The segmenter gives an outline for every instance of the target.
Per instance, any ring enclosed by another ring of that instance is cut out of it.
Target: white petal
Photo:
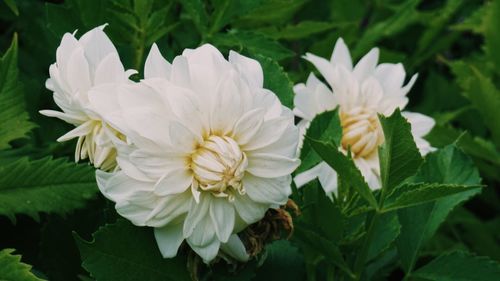
[[[248,82],[251,86],[259,88],[263,87],[263,82],[264,80],[262,68],[259,62],[255,60],[241,55],[231,50],[229,53],[229,62],[236,66],[239,72]]]
[[[288,175],[292,173],[298,166],[300,164],[300,160],[279,155],[274,154],[260,153],[253,153],[248,155],[248,163],[247,172],[259,177],[268,178],[274,178]]]
[[[95,124],[93,120],[89,120],[62,136],[57,139],[58,142],[62,142],[78,137],[86,135],[91,132],[94,127]]]
[[[256,108],[245,113],[236,123],[233,130],[232,138],[241,146],[247,144],[255,135],[259,130],[263,122],[263,116],[264,110],[260,108]]]
[[[305,59],[312,63],[318,70],[331,87],[339,83],[342,83],[342,81],[338,79],[338,74],[335,73],[335,71],[336,65],[334,65],[329,61],[323,58],[317,56],[310,53],[308,53],[304,56],[304,60]]]
[[[352,70],[352,61],[351,56],[349,50],[344,41],[342,38],[338,38],[336,42],[332,54],[330,61],[331,63],[336,64],[340,64],[347,68],[348,70]]]
[[[367,78],[374,73],[376,67],[378,62],[379,54],[379,49],[377,48],[373,48],[363,57],[361,59],[356,65],[353,70],[353,74],[357,77],[358,81],[362,81]]]
[[[176,256],[179,247],[184,239],[182,232],[182,223],[178,223],[176,224],[170,224],[163,227],[157,228],[154,229],[154,235],[159,248],[161,253],[164,258],[172,258]]]
[[[249,257],[249,256],[246,251],[245,247],[241,240],[238,236],[237,234],[232,234],[226,244],[225,243],[221,244],[220,249],[223,252],[233,258],[239,261],[244,262],[248,261]]]
[[[88,120],[87,119],[88,117],[80,115],[75,115],[63,112],[56,111],[52,110],[40,110],[39,113],[46,116],[58,118],[68,123],[76,125],[77,124],[81,124]]]
[[[294,181],[297,187],[299,188],[305,185],[313,180],[319,176],[321,171],[322,171],[322,165],[321,163],[308,170],[298,174],[294,177]]]
[[[103,30],[103,26],[99,26],[89,31],[82,36],[79,41],[84,47],[85,51],[85,56],[89,61],[91,68],[95,69],[100,62],[110,53],[117,53],[117,51],[113,44]]]
[[[264,217],[265,213],[270,206],[267,204],[263,204],[256,202],[252,200],[246,195],[241,196],[236,194],[234,205],[239,216],[245,223],[250,224],[254,223],[260,220]]]
[[[67,70],[63,73],[70,87],[73,92],[77,92],[81,95],[86,95],[87,91],[91,88],[91,82],[88,62],[85,57],[83,48],[77,48],[72,54],[68,61]]]
[[[406,112],[402,112],[402,114],[408,121],[411,125],[411,131],[414,137],[422,137],[429,133],[435,125],[435,121],[432,118],[422,114],[418,113],[411,112],[405,111]]]
[[[190,210],[184,222],[183,229],[183,233],[184,237],[190,237],[193,232],[197,224],[208,214],[210,205],[212,200],[212,194],[207,194],[202,192],[200,195],[200,199],[198,204],[194,199],[191,202]]]
[[[171,64],[167,60],[163,58],[155,42],[151,48],[145,63],[144,72],[144,76],[146,79],[156,77],[170,79],[171,73]]]
[[[318,176],[319,181],[325,192],[330,198],[330,196],[331,192],[336,193],[338,189],[338,182],[337,175],[336,171],[327,164],[323,162],[319,164],[321,168],[320,172]]]
[[[115,202],[127,200],[128,196],[132,194],[135,191],[145,191],[152,190],[154,183],[152,182],[148,182],[138,181],[132,178],[128,177],[125,173],[121,171],[114,173],[110,173],[104,172],[100,170],[96,170],[96,178],[97,184],[102,194],[107,198]]]
[[[111,53],[105,57],[101,62],[99,62],[95,71],[94,85],[96,85],[113,82],[124,82],[127,80],[127,76],[125,76],[125,71],[123,66],[117,53]]]
[[[224,78],[220,80],[220,84],[218,84],[215,94],[212,100],[210,118],[210,125],[212,130],[226,135],[233,127],[235,123],[241,116],[243,109],[239,93],[239,89],[237,73],[231,70]]]
[[[181,166],[177,169],[172,169],[165,173],[162,178],[158,181],[154,188],[155,188],[155,194],[160,195],[158,196],[163,196],[181,193],[187,190],[191,185],[193,178],[192,173],[184,167]]]
[[[216,234],[219,240],[224,243],[227,242],[234,229],[235,217],[235,211],[233,205],[225,198],[214,198],[210,206],[210,216],[215,229]]]
[[[291,192],[291,177],[290,175],[278,178],[268,179],[257,177],[247,174],[243,180],[243,185],[249,197],[253,200],[257,202],[271,204],[282,205],[286,203]]]

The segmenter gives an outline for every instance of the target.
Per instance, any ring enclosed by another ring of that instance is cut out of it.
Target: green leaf
[[[4,2],[9,8],[16,16],[19,16],[19,11],[17,7],[17,5],[15,1],[16,0],[3,0]]]
[[[394,195],[390,196],[387,200],[382,211],[394,210],[418,205],[426,203],[455,194],[473,190],[480,190],[482,186],[480,185],[462,185],[450,184],[428,183],[420,183],[414,184],[408,183],[398,187],[394,192]]]
[[[106,225],[93,234],[93,240],[88,242],[84,240],[75,234],[75,238],[82,258],[82,266],[97,280],[107,281],[122,280],[122,281],[133,280],[146,280],[150,281],[161,280],[170,280],[174,281],[191,280],[186,267],[186,258],[179,254],[176,258],[168,259],[162,258],[154,237],[152,228],[138,227],[125,220],[119,220],[115,223]]]
[[[268,89],[274,92],[278,97],[283,105],[289,108],[293,108],[293,83],[283,68],[276,61],[271,58],[260,55],[257,55],[256,58],[260,63],[262,67],[264,75],[264,88]]]
[[[339,249],[335,244],[324,237],[314,232],[303,227],[295,229],[295,236],[302,242],[313,249],[321,254],[326,257],[326,261],[331,264],[338,267],[353,278],[353,275],[349,267],[342,256],[342,254]]]
[[[200,33],[202,34],[206,33],[208,26],[208,17],[205,6],[204,2],[200,0],[184,0],[180,2],[181,4],[190,17]]]
[[[482,118],[484,123],[491,131],[494,143],[498,147],[500,147],[500,123],[495,121],[500,117],[498,110],[500,107],[500,90],[496,88],[491,79],[478,68],[463,61],[458,61],[451,64],[451,68],[457,79],[457,81],[463,91],[463,95],[467,98],[478,111]]]
[[[394,10],[394,14],[388,17],[383,21],[372,24],[370,28],[366,30],[362,37],[359,39],[353,52],[354,57],[358,57],[369,50],[370,48],[382,38],[394,35],[409,25],[416,22],[419,18],[419,14],[416,8],[420,1],[421,0],[411,0],[409,1],[405,1]]]
[[[27,264],[21,262],[21,256],[12,254],[16,250],[12,249],[4,249],[0,251],[0,280],[11,281],[40,281],[44,280],[37,277],[31,273],[31,266]]]
[[[21,85],[19,81],[19,73],[17,65],[17,56],[18,52],[17,35],[15,34],[13,39],[11,45],[2,58],[0,58],[0,144],[0,149],[10,148],[9,142],[17,139],[26,137],[27,133],[35,126],[27,120],[30,118],[25,110],[25,104],[24,97]]]
[[[283,280],[291,281],[295,280],[299,281],[305,279],[305,269],[304,258],[297,247],[296,247],[287,240],[279,240],[267,245],[265,249],[265,259],[263,265],[256,270],[256,276],[253,280]]]
[[[401,226],[401,233],[397,240],[398,251],[401,261],[403,267],[407,273],[411,272],[416,261],[421,247],[432,237],[438,228],[452,210],[459,204],[480,192],[480,189],[472,189],[472,190],[460,193],[443,198],[433,202],[398,210],[398,216]],[[413,182],[428,182],[446,184],[469,185],[476,185],[480,183],[480,179],[479,174],[473,163],[466,155],[453,145],[450,145],[427,156],[426,161],[420,168],[417,174],[410,180]]]
[[[232,30],[227,33],[220,33],[213,36],[212,41],[217,45],[233,48],[236,48],[240,50],[245,49],[251,53],[256,55],[260,55],[271,58],[277,61],[294,56],[294,52],[285,47],[278,42],[267,37],[262,34],[249,31]]]
[[[303,21],[294,25],[288,25],[283,28],[279,30],[275,29],[271,29],[265,33],[275,39],[296,40],[306,38],[312,35],[330,30],[336,27],[335,23],[328,22],[314,21]]]
[[[373,194],[361,173],[354,164],[353,160],[349,158],[341,152],[338,149],[336,145],[330,142],[328,143],[308,138],[307,141],[310,143],[312,147],[321,158],[337,172],[341,179],[345,180],[349,180],[349,183],[372,207],[378,209],[378,204]]]
[[[413,276],[429,280],[442,281],[485,281],[500,280],[500,264],[487,257],[479,257],[466,252],[456,251],[442,255],[441,255],[413,273]]]
[[[400,226],[396,212],[390,212],[381,214],[374,225],[373,234],[372,238],[370,239],[366,262],[376,258],[380,254],[384,251],[389,248],[396,239],[400,232]]]
[[[212,34],[219,31],[223,27],[229,23],[235,18],[246,14],[259,7],[264,0],[214,0],[212,4],[213,4],[214,8],[214,12],[211,17],[212,21],[210,32]]]
[[[30,160],[27,158],[21,158],[11,163],[0,166],[0,215],[5,215],[15,222],[15,214],[24,214],[32,217],[38,219],[38,212],[64,214],[84,206],[87,201],[95,196],[98,191],[95,180],[94,169],[86,164],[79,165],[70,163],[63,159],[57,159],[45,158],[38,160]]]
[[[500,31],[498,27],[500,26],[500,0],[493,0],[490,4],[486,13],[486,17],[484,18],[485,30],[484,36],[485,38],[485,49],[488,60],[492,63],[496,70],[498,75],[500,75],[500,55],[498,51],[500,50]],[[497,98],[500,99],[499,95],[497,91]],[[495,104],[498,105],[499,101]]]
[[[342,129],[338,112],[338,108],[334,110],[324,112],[315,116],[306,132],[306,137],[327,142],[332,142],[338,146],[342,136]],[[311,168],[322,161],[317,153],[313,150],[308,142],[304,141],[300,154],[301,164],[297,172],[302,172]]]
[[[342,213],[338,205],[334,204],[331,199],[327,197],[322,187],[320,187],[318,181],[313,181],[302,188],[304,200],[304,206],[302,209],[302,215],[299,219],[299,222],[308,225],[313,225],[317,232],[321,234],[328,239],[337,243],[341,240],[345,229],[346,222],[346,218]]]
[[[390,117],[378,116],[383,129],[384,135],[384,142],[379,150],[379,157],[382,187],[386,194],[403,181],[410,176],[414,175],[422,162],[422,158],[414,141],[411,131],[411,126],[401,114],[398,108]]]

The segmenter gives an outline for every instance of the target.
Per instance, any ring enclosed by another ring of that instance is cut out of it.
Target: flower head
[[[340,150],[344,152],[350,149],[354,161],[372,189],[380,188],[380,174],[377,148],[384,142],[384,135],[376,114],[388,116],[397,108],[403,109],[408,102],[407,94],[415,82],[417,75],[412,76],[409,82],[404,86],[405,72],[401,63],[396,64],[384,63],[377,65],[379,53],[378,49],[374,48],[368,53],[353,67],[352,60],[348,49],[341,37],[336,43],[330,60],[325,59],[308,53],[305,58],[317,68],[327,83],[327,86],[311,73],[306,83],[295,85],[294,113],[303,119],[298,125],[303,136],[310,123],[316,115],[327,110],[338,108],[343,132]],[[423,138],[432,128],[435,124],[433,119],[419,113],[403,112],[403,114],[411,124],[413,137],[421,153],[425,154],[434,149]],[[295,181],[299,187],[317,177],[327,192],[331,192],[337,190],[337,173],[325,163],[322,162],[310,170],[296,176]]]
[[[71,33],[65,33],[56,53],[56,62],[49,67],[50,78],[46,82],[46,87],[53,92],[54,100],[63,112],[51,110],[43,110],[39,112],[44,115],[61,119],[77,127],[61,137],[57,141],[66,141],[74,138],[78,138],[77,146],[75,152],[75,160],[88,158],[95,167],[108,171],[116,166],[116,152],[109,139],[109,135],[121,136],[117,131],[104,122],[89,104],[88,92],[95,86],[107,83],[126,83],[129,76],[135,71],[125,71],[115,47],[103,31],[104,25],[86,32],[78,41]]]
[[[179,246],[184,240],[207,262],[215,258],[220,249],[239,260],[248,258],[242,243],[236,234],[248,225],[260,220],[268,209],[286,203],[290,192],[291,174],[300,162],[295,157],[299,136],[292,111],[282,105],[274,93],[263,88],[263,74],[260,63],[231,51],[227,61],[215,47],[207,44],[195,49],[187,49],[170,64],[161,55],[156,45],[152,47],[145,64],[145,79],[136,84],[104,85],[93,90],[90,96],[91,102],[108,123],[127,136],[127,143],[116,139],[118,155],[117,160],[121,170],[114,173],[97,172],[99,188],[109,199],[116,202],[116,211],[137,225],[154,227],[156,240],[164,257],[175,256]],[[103,92],[113,92],[111,101]]]

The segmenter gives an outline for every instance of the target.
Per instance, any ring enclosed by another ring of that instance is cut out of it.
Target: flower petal
[[[274,178],[288,175],[292,173],[300,164],[300,160],[279,155],[266,153],[253,153],[248,155],[248,163],[247,172],[258,177],[269,178]]]
[[[229,240],[225,243],[221,244],[220,249],[221,251],[240,262],[245,262],[249,260],[249,256],[246,251],[245,247],[243,243],[237,234],[234,234],[229,237]]]
[[[210,206],[210,216],[215,229],[216,234],[219,240],[224,243],[228,241],[229,237],[232,233],[234,228],[235,218],[235,211],[233,205],[225,198],[214,198]]]
[[[336,64],[340,64],[347,68],[348,70],[352,70],[353,67],[352,62],[351,56],[349,50],[344,41],[342,38],[338,38],[336,42],[334,47],[330,61],[331,63]]]
[[[241,55],[231,50],[229,53],[229,62],[233,64],[239,72],[247,81],[251,86],[259,88],[263,87],[263,82],[264,80],[262,68],[259,62],[255,60]]]
[[[146,60],[144,70],[144,77],[145,79],[157,77],[161,78],[170,79],[171,73],[171,65],[161,54],[155,42],[151,48]]]
[[[178,223],[176,224],[170,224],[163,227],[157,228],[154,229],[154,234],[156,241],[161,253],[164,258],[172,258],[176,256],[179,247],[184,239],[182,232],[182,223]]]
[[[182,166],[176,169],[171,169],[166,172],[159,180],[156,184],[154,188],[154,192],[159,196],[165,196],[175,194],[182,193],[188,189],[192,185],[193,176],[191,172]]]
[[[291,177],[290,175],[278,178],[269,179],[257,177],[247,174],[243,180],[243,185],[249,197],[253,200],[257,202],[271,204],[282,205],[286,203],[291,192]]]

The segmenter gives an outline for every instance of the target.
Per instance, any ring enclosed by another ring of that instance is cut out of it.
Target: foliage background
[[[28,266],[21,265],[16,269],[2,269],[2,262],[19,258],[7,250],[0,251],[0,273],[15,270],[17,280],[90,280],[87,270],[104,280],[131,280],[149,275],[149,280],[190,279],[184,269],[185,261],[166,262],[160,259],[149,231],[133,227],[121,220],[109,227],[99,229],[103,224],[117,221],[113,206],[97,194],[92,167],[71,163],[75,143],[56,143],[56,139],[70,128],[66,123],[39,115],[39,109],[55,108],[51,93],[44,87],[49,65],[55,61],[55,51],[63,33],[77,30],[79,35],[96,26],[107,23],[106,31],[119,50],[125,67],[140,70],[152,43],[157,42],[163,54],[170,60],[184,49],[210,42],[226,53],[230,48],[257,59],[263,64],[266,86],[278,94],[284,104],[291,107],[293,99],[292,84],[304,81],[313,68],[300,57],[306,51],[329,58],[336,39],[340,36],[347,42],[356,61],[374,45],[381,49],[381,62],[402,62],[408,74],[419,73],[419,79],[410,93],[409,109],[432,116],[438,123],[427,138],[437,148],[453,143],[471,157],[486,187],[480,194],[460,206],[454,207],[434,235],[423,244],[417,262],[417,267],[444,253],[450,253],[456,263],[448,271],[461,270],[461,261],[471,266],[470,273],[482,268],[482,260],[454,250],[461,250],[488,257],[493,272],[498,270],[491,261],[500,261],[500,208],[499,199],[500,163],[500,26],[500,1],[420,0],[339,0],[331,1],[309,0],[197,0],[175,1],[145,0],[69,0],[63,1],[5,0],[0,3],[0,53],[5,53],[0,66],[0,249],[16,249],[15,253],[22,255],[22,262],[32,265],[31,274]],[[213,269],[211,277],[220,280],[235,278],[249,280],[262,278],[277,280],[327,279],[336,274],[332,267],[306,238],[315,236],[304,227],[291,242],[282,241],[271,244],[262,265],[250,264],[235,276],[223,270]],[[379,265],[372,263],[373,273],[370,278],[399,280],[405,276],[405,261],[397,261],[394,252],[379,257]],[[440,158],[435,161],[452,180],[460,176],[451,168],[465,162],[452,157],[447,165]],[[413,277],[433,280],[460,280],[444,279],[431,268],[429,272]],[[323,194],[293,194],[307,201],[307,196],[319,196],[313,202],[322,208]],[[118,252],[130,260],[123,262],[103,256]],[[316,213],[322,223],[307,222],[316,227],[331,219]],[[94,244],[88,242],[97,229]],[[321,193],[320,189],[311,187],[312,192]],[[464,271],[462,280],[470,280]],[[482,280],[494,280],[486,274]]]

